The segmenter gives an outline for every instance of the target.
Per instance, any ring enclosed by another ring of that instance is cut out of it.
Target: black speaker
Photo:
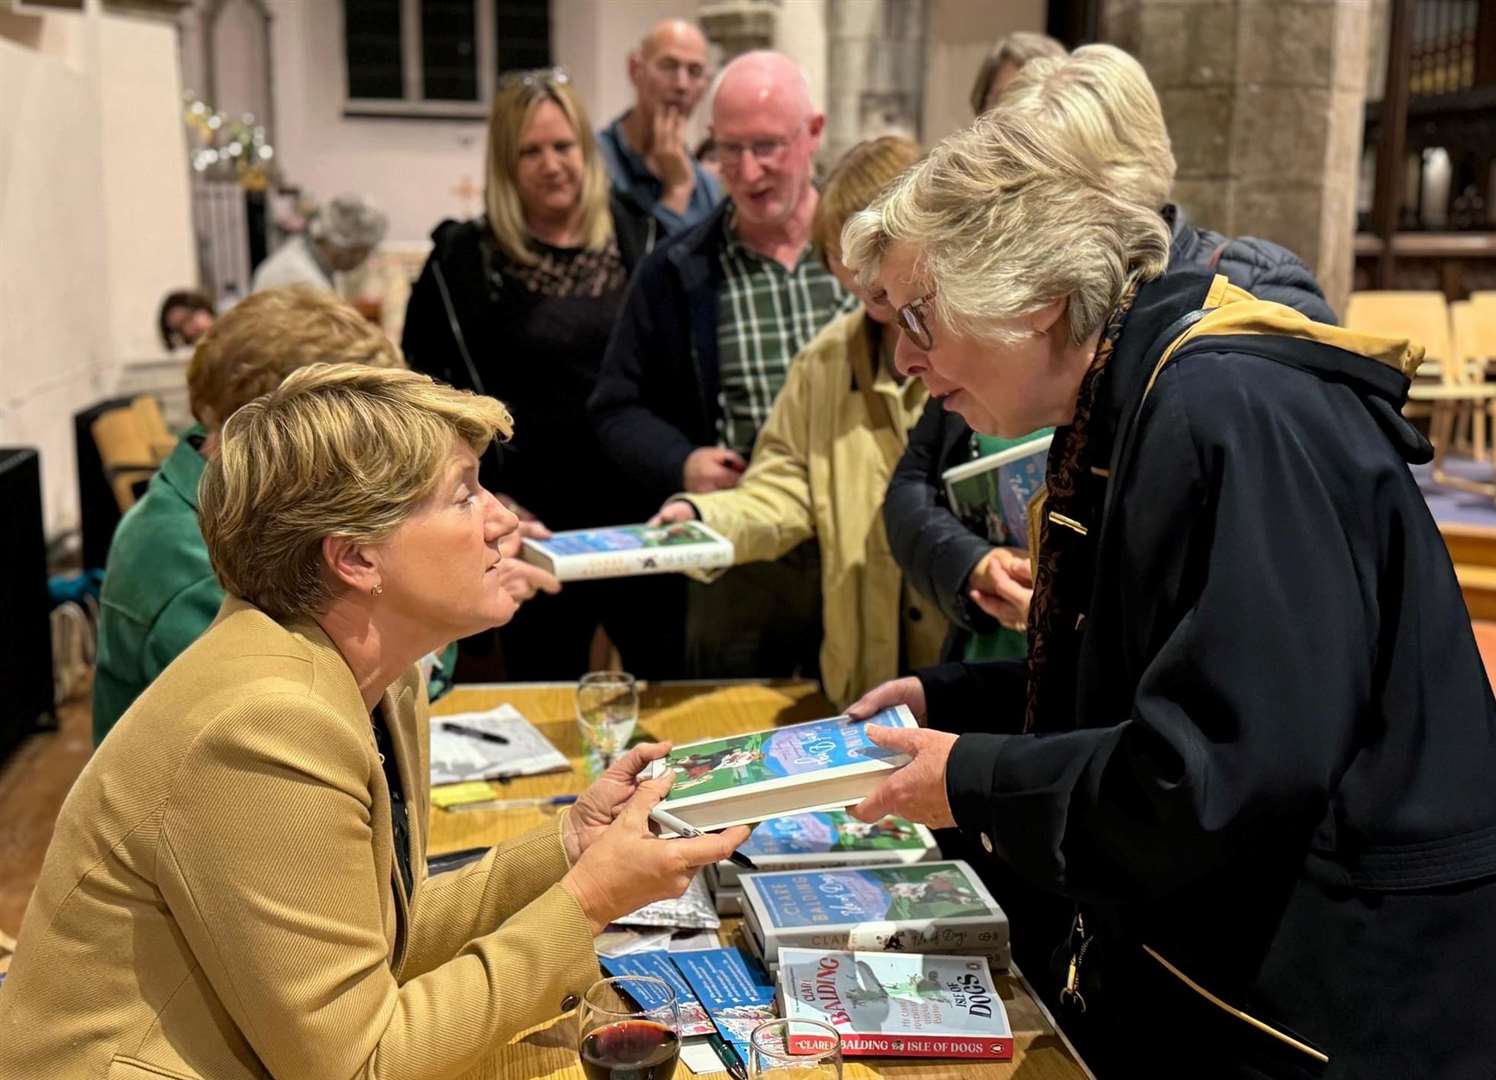
[[[39,454],[32,448],[0,448],[0,506],[7,508],[10,527],[0,531],[0,704],[0,757],[4,757],[21,736],[42,723],[52,723],[54,706],[53,668]]]

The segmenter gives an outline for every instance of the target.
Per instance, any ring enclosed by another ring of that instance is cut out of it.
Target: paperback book
[[[529,538],[522,540],[522,557],[564,581],[731,567],[735,553],[731,542],[701,522],[689,521],[655,526],[638,525],[560,532],[545,540]]]
[[[898,865],[746,874],[741,880],[746,928],[768,966],[778,966],[781,948],[792,947],[862,951],[917,952],[982,955],[1005,967],[1009,956],[1008,918],[967,863],[955,860]]]
[[[687,824],[705,831],[789,815],[845,808],[863,799],[891,772],[909,761],[907,755],[875,745],[866,735],[866,724],[841,716],[676,746],[667,757],[651,764],[650,777],[673,769],[676,781],[661,807]],[[914,728],[917,724],[907,707],[901,705],[878,713],[865,723]]]
[[[850,816],[844,809],[770,819],[759,824],[739,851],[750,857],[760,870],[804,869],[872,864],[917,862],[940,857],[933,837],[926,827],[891,815],[875,823],[865,823]],[[725,860],[708,869],[717,887],[735,887],[742,871],[735,863]]]
[[[430,748],[431,782],[433,786],[569,770],[569,760],[512,705],[502,704],[489,711],[431,717]],[[445,724],[456,724],[467,732],[448,730]],[[492,738],[483,738],[477,731]]]
[[[838,1030],[844,1056],[953,1057],[1010,1060],[1013,1054],[1013,1035],[986,959],[976,956],[824,950],[785,948],[781,954],[779,985],[785,1019],[816,1019]],[[790,1026],[788,1036],[789,1050],[803,1053],[823,1049],[830,1039]]]
[[[994,546],[1028,548],[1028,505],[1044,483],[1047,458],[1053,435],[1047,434],[999,452],[952,467],[942,474],[950,511],[973,532],[988,539]]]
[[[599,956],[599,963],[608,976],[655,976],[674,988],[679,1011],[682,1038],[710,1034],[716,1029],[705,1008],[687,983],[668,950],[652,950],[617,956]],[[655,997],[649,993],[650,983],[633,983],[628,985],[642,1007],[651,1008],[664,1004],[664,996]]]
[[[753,1030],[759,1023],[776,1016],[776,987],[763,968],[754,959],[734,947],[671,954],[672,959],[724,1038],[734,1044],[743,1060],[747,1061],[749,1040]]]

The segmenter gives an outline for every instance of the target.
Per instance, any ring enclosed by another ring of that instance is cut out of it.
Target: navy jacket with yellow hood
[[[1179,271],[1141,287],[1093,406],[1087,465],[1095,489],[1089,520],[1050,530],[1052,543],[1085,545],[1090,576],[1063,582],[1085,613],[1045,670],[1059,689],[1031,732],[1023,733],[1025,670],[1017,664],[952,664],[922,671],[931,726],[963,732],[948,761],[947,790],[957,822],[1045,895],[1057,918],[1030,921],[1033,932],[1065,926],[1077,900],[1088,926],[1055,939],[1061,981],[1072,946],[1092,936],[1107,973],[1079,1027],[1105,1031],[1104,1045],[1164,1076],[1496,1076],[1496,1047],[1488,1023],[1496,976],[1496,708],[1449,557],[1407,464],[1428,459],[1429,445],[1399,413],[1421,347],[1324,326],[1197,271]]]

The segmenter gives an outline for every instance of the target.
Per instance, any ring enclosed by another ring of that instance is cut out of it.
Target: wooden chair
[[[1409,402],[1426,403],[1430,412],[1429,438],[1434,448],[1432,478],[1440,486],[1472,492],[1496,499],[1496,481],[1481,481],[1453,475],[1445,467],[1447,455],[1455,444],[1462,421],[1468,421],[1472,454],[1478,461],[1487,459],[1487,435],[1496,406],[1496,384],[1487,383],[1485,359],[1474,306],[1469,301],[1450,304],[1443,330],[1427,321],[1422,331],[1414,328],[1411,317],[1397,333],[1418,338],[1419,332],[1427,332],[1440,350],[1437,383],[1417,378],[1409,392]],[[1430,303],[1422,316],[1428,319],[1434,306]],[[1443,295],[1433,294],[1443,307]]]
[[[125,406],[105,412],[92,422],[91,431],[112,491],[122,513],[130,508],[143,492],[150,478],[176,445],[176,440],[167,429],[158,403],[148,395],[141,395]]]

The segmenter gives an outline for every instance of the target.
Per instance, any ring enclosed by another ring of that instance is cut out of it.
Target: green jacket
[[[94,740],[97,745],[150,682],[213,621],[225,597],[213,571],[197,518],[197,485],[206,463],[199,450],[207,433],[198,425],[188,430],[149,484],[145,496],[123,516],[111,544],[101,596],[97,664],[93,703]]]

